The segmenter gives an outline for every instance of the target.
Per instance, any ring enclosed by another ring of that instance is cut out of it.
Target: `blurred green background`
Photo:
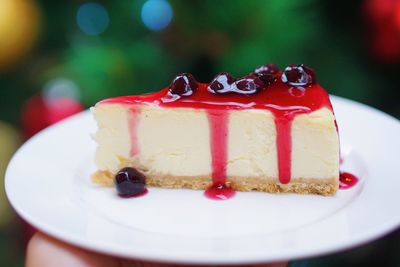
[[[282,68],[291,63],[303,63],[315,69],[319,81],[330,93],[359,101],[380,109],[396,117],[400,118],[400,0],[360,0],[354,1],[336,0],[190,0],[135,0],[101,1],[0,0],[0,177],[2,177],[8,160],[17,147],[36,132],[57,121],[92,105],[102,98],[119,95],[143,93],[158,90],[168,85],[175,75],[182,72],[190,72],[200,81],[208,83],[217,72],[226,71],[240,77],[250,72],[257,66],[267,63],[275,63]],[[294,262],[292,266],[369,266],[372,262],[376,266],[400,266],[400,232],[398,231],[382,239],[357,249],[334,255]],[[11,211],[1,189],[0,198],[0,261],[2,266],[22,266],[25,243],[31,232]]]

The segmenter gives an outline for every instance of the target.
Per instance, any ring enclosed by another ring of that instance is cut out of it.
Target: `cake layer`
[[[227,199],[234,195],[233,189],[251,191],[314,193],[326,195],[332,194],[338,189],[339,171],[339,143],[335,119],[328,94],[317,82],[313,70],[303,65],[289,65],[283,72],[272,63],[260,67],[250,74],[237,79],[226,73],[220,73],[209,83],[198,83],[191,74],[184,73],[176,76],[169,87],[150,94],[125,96],[106,99],[96,104],[92,110],[100,128],[95,136],[98,145],[96,160],[98,171],[94,176],[95,182],[108,183],[114,177],[117,191],[124,196],[144,192],[144,184],[152,186],[203,189],[209,186],[205,195],[212,198]]]
[[[141,171],[148,177],[209,177],[212,172],[212,154],[210,140],[210,125],[208,116],[206,111],[202,109],[178,108],[167,108],[151,105],[137,105],[106,103],[94,107],[92,111],[100,127],[94,138],[99,145],[96,155],[96,163],[100,171],[107,171],[114,174],[124,167],[133,166]],[[278,182],[277,134],[274,115],[269,110],[255,109],[245,109],[241,110],[229,110],[228,117],[226,173],[228,177],[236,177],[264,179]],[[333,112],[327,108],[322,108],[310,113],[300,114],[293,119],[291,130],[292,147],[291,152],[291,180],[298,179],[329,180],[338,176],[339,162],[339,147]],[[135,118],[135,126],[133,130],[128,122]]]

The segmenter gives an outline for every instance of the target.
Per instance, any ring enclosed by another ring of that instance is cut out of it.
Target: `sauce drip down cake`
[[[215,193],[220,198],[228,198],[235,191],[260,191],[273,193],[286,192],[306,194],[334,195],[337,190],[339,182],[339,142],[335,118],[327,92],[318,84],[313,70],[303,65],[290,65],[282,71],[272,63],[260,67],[250,74],[241,78],[235,78],[227,73],[220,73],[209,83],[198,83],[191,74],[180,74],[173,81],[169,87],[151,94],[116,97],[102,100],[91,109],[99,127],[94,137],[98,145],[95,159],[98,170],[92,176],[92,180],[96,183],[109,186],[115,184],[119,195],[130,196],[143,193],[146,185],[155,187],[200,189]]]

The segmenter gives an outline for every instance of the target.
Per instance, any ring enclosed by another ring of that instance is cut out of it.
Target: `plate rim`
[[[58,127],[62,124],[66,124],[73,120],[77,120],[81,117],[87,116],[90,110],[85,110],[43,130],[25,142],[13,156],[8,165],[5,175],[5,189],[7,197],[11,205],[21,217],[41,231],[49,235],[74,245],[88,250],[121,257],[155,262],[174,263],[207,264],[214,264],[218,265],[227,264],[235,265],[240,264],[249,264],[287,260],[287,258],[283,256],[272,257],[267,255],[255,257],[253,254],[250,258],[243,258],[240,260],[233,258],[230,260],[226,258],[201,259],[201,257],[193,258],[170,256],[165,254],[161,256],[157,256],[151,253],[147,254],[142,252],[137,254],[129,252],[129,255],[102,246],[81,238],[80,239],[70,235],[66,232],[58,232],[56,228],[43,222],[36,218],[13,201],[13,191],[10,189],[9,174],[15,160],[28,147],[54,128]],[[297,251],[297,255],[292,253],[289,257],[298,259],[324,255],[349,249],[367,243],[391,232],[398,228],[400,224],[400,213],[395,218],[382,224],[377,227],[368,230],[369,234],[359,235],[350,242],[343,244],[330,245],[330,249],[322,248],[307,252]],[[333,102],[340,101],[353,106],[354,105],[361,108],[365,111],[369,111],[377,113],[383,118],[388,119],[400,126],[400,122],[394,117],[368,105],[341,97],[336,96],[332,96]]]

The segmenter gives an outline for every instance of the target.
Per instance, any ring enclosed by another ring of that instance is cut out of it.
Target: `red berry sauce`
[[[205,195],[209,198],[217,200],[225,200],[233,197],[235,192],[230,188],[226,186],[227,152],[228,121],[228,114],[226,111],[219,109],[215,110],[208,110],[208,118],[211,131],[210,132],[211,151],[212,165],[212,172],[213,182],[211,186],[206,190]]]
[[[359,180],[356,176],[350,173],[346,172],[340,172],[339,181],[339,189],[348,189],[356,185]]]
[[[299,114],[310,113],[324,107],[332,109],[328,94],[317,82],[303,86],[295,86],[282,82],[281,77],[283,73],[279,72],[275,81],[253,94],[241,94],[233,92],[218,94],[210,92],[207,88],[209,84],[199,83],[195,91],[189,96],[172,95],[169,88],[150,94],[116,97],[103,100],[98,104],[113,103],[136,105],[155,105],[163,107],[203,109],[207,111],[210,125],[210,133],[212,160],[212,173],[213,185],[207,190],[206,195],[214,199],[226,199],[234,195],[225,184],[226,180],[227,158],[227,144],[229,112],[233,110],[254,109],[266,109],[274,114],[277,133],[277,148],[279,179],[282,184],[289,183],[291,178],[291,127],[293,119]],[[136,134],[132,133],[136,128],[137,119],[130,119],[131,138],[136,139]],[[132,140],[131,154],[136,154],[139,150],[136,140]]]
[[[211,186],[204,192],[204,195],[208,198],[214,200],[226,200],[231,198],[235,195],[236,191],[231,188],[224,183],[219,183],[213,182]]]

